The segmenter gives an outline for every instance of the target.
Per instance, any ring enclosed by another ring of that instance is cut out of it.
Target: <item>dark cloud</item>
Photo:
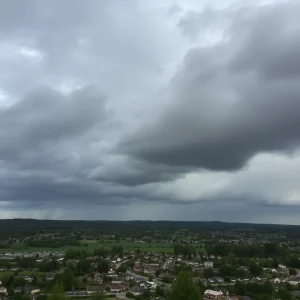
[[[138,158],[153,163],[159,163],[171,166],[197,167],[215,170],[233,170],[243,167],[251,157],[260,152],[290,151],[299,146],[300,106],[299,96],[300,92],[299,80],[300,68],[297,57],[300,50],[300,27],[295,25],[298,19],[299,3],[267,5],[247,12],[252,18],[245,18],[240,25],[240,18],[234,17],[228,33],[229,40],[215,45],[190,50],[185,57],[180,69],[171,82],[171,95],[170,104],[158,120],[139,129],[137,134],[124,141],[119,150]],[[244,10],[235,12],[237,14],[245,14]]]
[[[163,4],[159,0],[147,1],[85,1],[74,0],[41,2],[37,0],[28,0],[25,5],[15,0],[0,3],[0,163],[0,216],[41,216],[67,218],[168,219],[239,220],[258,221],[278,213],[277,205],[282,205],[286,217],[292,209],[287,206],[300,203],[297,178],[300,162],[297,151],[299,139],[300,109],[299,65],[297,55],[300,50],[298,11],[300,7],[296,0],[264,6],[256,4],[243,9],[244,2],[226,9],[211,9],[195,2],[178,1],[176,5],[171,1]],[[261,215],[245,216],[242,211],[253,212],[262,206]],[[272,154],[279,152],[296,154],[292,157]],[[19,211],[17,215],[8,212]]]
[[[39,88],[29,93],[20,101],[11,107],[0,110],[0,137],[1,141],[0,148],[0,160],[4,160],[8,157],[15,160],[18,155],[23,155],[28,151],[40,152],[40,147],[46,146],[46,150],[53,147],[54,144],[59,142],[77,138],[98,124],[104,123],[106,117],[105,106],[105,98],[95,87],[89,86],[73,92],[70,96],[64,96],[57,92],[48,88]]]

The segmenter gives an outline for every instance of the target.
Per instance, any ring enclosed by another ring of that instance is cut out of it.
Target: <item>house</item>
[[[121,284],[123,281],[123,279],[119,277],[115,278],[113,278],[111,282],[114,284]]]
[[[298,280],[297,280],[290,280],[287,282],[289,285],[296,286],[300,283]]]
[[[122,275],[123,280],[130,281],[128,280],[133,280],[134,278],[134,276],[132,274],[126,273]]]
[[[279,263],[278,268],[282,269],[286,269],[287,268],[284,264],[280,264]]]
[[[113,293],[118,293],[123,292],[125,291],[125,287],[124,285],[116,284],[111,284],[109,287],[110,292]]]
[[[133,268],[134,271],[137,272],[141,272],[143,269],[141,265],[139,264],[135,264]]]
[[[117,278],[119,275],[116,273],[109,273],[108,272],[107,277],[112,278]]]
[[[134,279],[135,282],[139,283],[145,281],[145,277],[139,276],[135,276]]]
[[[14,289],[14,293],[22,293],[23,291],[23,287],[19,286]]]
[[[277,270],[276,269],[272,269],[271,272],[273,273],[277,273]]]
[[[47,275],[45,279],[47,280],[45,281],[50,281],[54,280],[54,275]]]
[[[224,296],[228,296],[229,294],[228,290],[225,288],[221,288],[219,289],[214,289],[214,291],[222,292]]]
[[[273,283],[275,284],[279,284],[281,282],[279,278],[275,278],[274,280],[273,278]]]
[[[300,291],[298,290],[294,290],[296,291],[292,291],[291,294],[295,297],[299,298],[300,296]]]
[[[142,286],[148,289],[152,290],[156,289],[157,285],[155,282],[147,281],[143,282],[139,285]]]
[[[1,285],[0,288],[0,294],[6,294],[7,292],[7,288],[6,287]]]
[[[223,297],[223,292],[219,291],[210,290],[206,290],[204,293],[203,298],[210,299],[219,299]]]
[[[130,288],[129,287],[129,291],[135,296],[137,296],[143,294],[145,290],[145,287],[141,286],[134,286]]]
[[[200,267],[193,267],[192,270],[193,273],[198,273],[202,272],[203,269]]]
[[[24,279],[30,283],[34,280],[34,278],[30,276],[25,276]]]
[[[211,261],[205,261],[204,264],[204,268],[213,268],[213,262]]]
[[[39,288],[35,286],[27,286],[25,287],[24,288],[24,293],[33,295],[38,293],[40,292],[40,288]]]
[[[101,292],[101,288],[98,286],[88,286],[87,289],[87,293],[90,294],[94,294],[100,292]]]
[[[144,273],[147,274],[155,275],[158,270],[160,270],[160,267],[158,266],[144,266]]]
[[[94,277],[88,277],[88,283],[93,284],[102,284],[103,282],[103,278],[102,278],[100,273],[96,272],[94,275]]]
[[[86,290],[75,290],[73,291],[69,291],[65,292],[65,295],[68,296],[82,296],[80,297],[84,296],[88,296],[88,294]]]

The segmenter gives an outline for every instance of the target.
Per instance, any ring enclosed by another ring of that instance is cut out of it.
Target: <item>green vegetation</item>
[[[182,272],[180,273],[179,274],[178,279],[175,284],[169,297],[168,300],[200,300],[202,297],[202,293],[199,286],[192,281],[192,274],[189,272]]]

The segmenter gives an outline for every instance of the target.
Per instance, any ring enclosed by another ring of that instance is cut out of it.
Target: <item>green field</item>
[[[139,249],[144,252],[158,252],[173,253],[173,244],[149,243],[126,242],[108,241],[101,242],[94,240],[81,240],[80,242],[83,246],[66,246],[58,248],[50,248],[28,247],[23,247],[19,245],[18,247],[13,247],[5,249],[0,249],[0,253],[13,252],[11,253],[20,252],[45,252],[49,251],[54,252],[59,252],[66,251],[71,249],[76,250],[85,250],[91,253],[97,248],[103,247],[104,248],[110,248],[115,245],[122,246],[126,250],[135,250]],[[201,245],[193,245],[197,247],[197,252],[200,251],[205,253],[205,248]]]

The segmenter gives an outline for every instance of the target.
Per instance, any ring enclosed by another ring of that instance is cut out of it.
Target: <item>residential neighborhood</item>
[[[125,299],[166,299],[175,292],[181,281],[187,282],[200,291],[201,299],[252,300],[267,300],[275,295],[277,299],[288,300],[298,297],[300,292],[300,244],[297,238],[290,239],[288,233],[277,234],[272,231],[261,235],[261,229],[254,232],[240,229],[199,231],[178,229],[173,230],[167,229],[145,230],[137,235],[136,231],[128,232],[109,230],[105,233],[94,228],[75,231],[44,229],[42,233],[35,233],[25,236],[21,233],[14,237],[8,235],[0,241],[0,299],[27,299],[28,296],[37,299],[49,296],[57,289],[66,297],[92,298],[100,295],[107,298],[114,297]],[[50,247],[51,243],[58,247]]]

